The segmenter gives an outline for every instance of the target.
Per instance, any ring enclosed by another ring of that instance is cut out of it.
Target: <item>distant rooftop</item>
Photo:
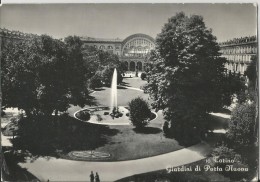
[[[227,41],[221,42],[219,42],[220,47],[221,46],[228,45],[239,44],[243,44],[248,43],[257,42],[257,36],[245,36],[247,37],[235,38]]]
[[[81,37],[82,42],[83,41],[96,42],[119,42],[119,43],[123,41],[123,40],[118,38],[114,39],[100,38],[86,37]]]
[[[0,28],[0,35],[6,36],[8,37],[12,36],[10,37],[25,38],[31,38],[37,36],[38,36],[38,35],[30,33],[25,33],[18,31],[12,31],[4,28]]]

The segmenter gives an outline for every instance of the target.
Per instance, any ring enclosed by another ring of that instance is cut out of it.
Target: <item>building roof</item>
[[[219,45],[222,46],[224,46],[237,45],[242,44],[257,43],[257,37],[255,36],[245,36],[247,37],[235,38],[224,42],[220,42]]]
[[[80,37],[82,41],[93,42],[114,42],[112,43],[116,42],[120,43],[124,40],[118,38],[114,39],[99,38],[87,37]]]

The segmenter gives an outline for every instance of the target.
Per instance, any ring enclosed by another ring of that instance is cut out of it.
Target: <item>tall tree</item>
[[[152,106],[157,109],[163,109],[165,118],[169,123],[171,129],[176,137],[193,137],[193,133],[198,133],[206,129],[204,124],[207,118],[207,113],[211,112],[220,107],[227,101],[223,98],[226,94],[223,84],[227,79],[224,66],[225,59],[221,58],[219,51],[220,49],[216,41],[216,37],[212,35],[211,30],[207,29],[201,16],[193,15],[189,17],[182,12],[170,18],[163,28],[161,33],[157,35],[156,42],[157,46],[155,51],[151,53],[150,64],[149,66],[146,90],[154,100]]]
[[[1,74],[3,101],[3,106],[10,107],[17,107],[26,111],[27,116],[34,115],[49,115],[53,113],[53,111],[66,111],[72,101],[72,98],[78,98],[80,94],[84,92],[84,85],[82,81],[83,74],[81,75],[82,62],[75,62],[75,60],[71,61],[72,55],[77,55],[71,51],[64,42],[52,38],[46,35],[41,36],[32,38],[31,40],[17,41],[10,41],[4,48],[1,63],[2,70]],[[81,99],[77,99],[77,104],[81,103]],[[81,74],[77,74],[76,70],[80,73]]]

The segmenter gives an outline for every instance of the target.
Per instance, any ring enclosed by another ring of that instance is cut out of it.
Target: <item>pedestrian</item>
[[[97,172],[96,173],[95,178],[95,182],[100,182],[99,176]]]
[[[91,171],[90,178],[90,182],[94,182],[94,176],[93,171]]]

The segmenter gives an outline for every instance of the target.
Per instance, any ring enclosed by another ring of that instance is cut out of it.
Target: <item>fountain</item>
[[[111,113],[115,112],[117,109],[118,111],[117,106],[117,71],[115,67],[113,74],[111,85],[111,106],[110,104]]]
[[[113,74],[111,85],[111,98],[110,107],[108,106],[101,106],[95,107],[85,108],[74,113],[74,117],[80,120],[81,121],[95,124],[108,125],[130,125],[131,123],[129,119],[129,110],[127,106],[118,106],[117,99],[117,71],[115,67]],[[78,160],[89,160],[93,161],[104,160],[110,160],[111,155],[109,153],[97,151],[96,152],[93,148],[92,150],[80,151],[72,151],[67,154],[71,159]],[[153,120],[156,116],[156,113],[153,113],[153,116],[149,119]]]
[[[111,85],[111,92],[110,94],[111,98],[110,102],[110,106],[101,106],[95,107],[85,108],[75,113],[74,116],[79,119],[83,121],[87,121],[87,122],[96,124],[113,125],[128,125],[132,123],[129,119],[129,110],[127,106],[118,106],[117,97],[117,69],[115,68],[113,72],[113,75]],[[154,115],[151,119],[155,118],[155,113]]]

